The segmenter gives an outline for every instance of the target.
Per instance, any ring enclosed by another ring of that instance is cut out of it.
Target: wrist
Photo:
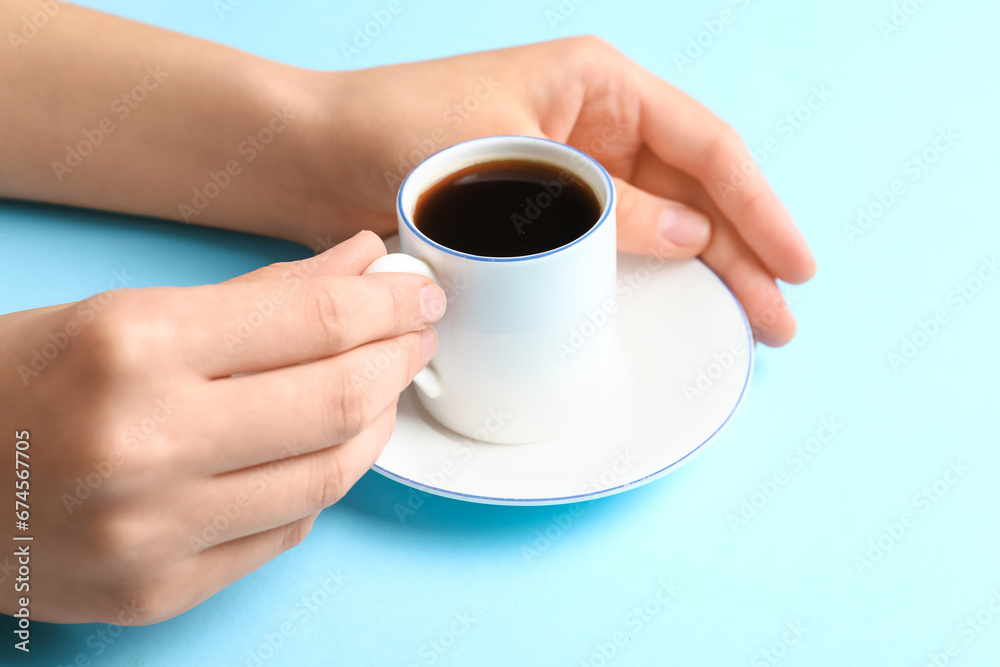
[[[249,97],[260,101],[255,112],[255,123],[235,151],[233,167],[255,173],[249,180],[252,184],[246,193],[249,205],[242,213],[252,218],[254,230],[241,225],[245,230],[282,238],[313,247],[316,221],[326,219],[330,212],[329,202],[334,195],[332,186],[337,183],[336,162],[330,157],[337,154],[336,138],[329,132],[331,107],[338,98],[341,81],[340,73],[315,71],[274,64],[264,77],[259,72],[251,74]]]
[[[279,96],[295,117],[287,137],[290,150],[286,163],[280,166],[283,175],[283,191],[278,194],[281,204],[278,213],[283,219],[283,237],[314,249],[323,245],[320,240],[333,232],[338,241],[351,235],[345,222],[342,207],[350,173],[349,147],[343,137],[351,132],[345,100],[349,93],[346,83],[349,73],[299,69],[282,82]]]
[[[291,239],[319,251],[341,242],[366,229],[383,236],[395,232],[395,188],[387,184],[386,156],[393,153],[387,148],[394,140],[393,118],[396,110],[379,95],[380,89],[391,88],[391,83],[377,76],[375,70],[337,72],[298,70],[294,91],[289,94],[297,106],[300,120],[294,136],[298,174],[294,189],[294,202],[287,202],[298,224]]]

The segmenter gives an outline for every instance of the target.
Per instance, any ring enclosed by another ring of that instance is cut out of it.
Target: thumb
[[[697,256],[706,248],[711,236],[711,223],[706,215],[682,203],[653,195],[630,184],[619,178],[614,179],[618,196],[617,219],[617,235],[618,249],[623,252],[661,257],[669,259],[685,259]]]

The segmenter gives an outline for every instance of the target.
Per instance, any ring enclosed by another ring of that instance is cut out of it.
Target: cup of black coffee
[[[532,137],[503,136],[477,139],[452,146],[426,159],[409,174],[399,189],[397,201],[401,253],[379,259],[366,271],[412,271],[432,276],[444,289],[448,299],[446,315],[435,325],[440,340],[434,360],[415,380],[418,399],[431,416],[457,433],[490,443],[520,443],[541,440],[569,432],[592,409],[591,398],[608,369],[614,335],[616,276],[616,195],[611,177],[595,159],[565,144]]]

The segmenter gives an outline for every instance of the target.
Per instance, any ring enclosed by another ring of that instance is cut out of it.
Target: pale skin
[[[758,169],[734,180],[748,153],[736,133],[705,108],[595,38],[575,38],[431,61],[348,72],[312,71],[272,62],[230,48],[62,3],[47,25],[0,60],[0,195],[167,218],[278,237],[328,249],[310,260],[270,266],[218,285],[112,291],[88,303],[62,305],[0,316],[0,435],[9,444],[22,429],[30,429],[31,461],[32,619],[58,622],[154,623],[183,612],[305,539],[319,511],[335,503],[375,462],[393,429],[397,397],[436,351],[433,323],[445,311],[444,293],[424,277],[406,274],[360,275],[367,265],[386,251],[379,236],[394,233],[394,187],[415,159],[465,139],[504,133],[543,136],[588,150],[610,170],[619,192],[619,250],[678,259],[699,257],[719,274],[743,304],[759,341],[776,347],[791,340],[796,326],[775,281],[805,282],[816,268],[802,235]],[[0,35],[20,32],[23,18],[39,11],[35,2],[13,0],[0,5]],[[31,354],[65,332],[66,346],[38,375],[25,374]],[[241,167],[205,206],[194,195],[235,160]],[[276,309],[244,338],[233,323],[271,300]],[[76,167],[66,152],[96,130],[103,138]],[[266,128],[273,133],[250,163],[239,147]],[[0,586],[0,612],[14,613],[18,597],[9,581]],[[0,467],[0,492],[13,493],[17,479],[9,462]],[[356,381],[380,354],[392,360],[373,380]]]

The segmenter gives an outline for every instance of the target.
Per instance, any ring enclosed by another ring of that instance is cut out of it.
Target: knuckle
[[[150,356],[149,351],[162,337],[171,337],[172,333],[165,323],[155,318],[159,302],[157,290],[137,290],[127,288],[103,293],[89,299],[80,306],[79,312],[85,315],[78,337],[78,344],[90,369],[100,376],[115,377],[141,369],[148,364]]]
[[[569,38],[567,40],[574,48],[584,52],[585,54],[613,52],[617,52],[617,49],[609,42],[605,39],[595,34],[587,34]]]
[[[321,281],[317,288],[310,291],[307,298],[307,308],[306,313],[308,329],[316,331],[322,337],[323,347],[332,346],[338,350],[350,340],[352,325],[352,319],[348,303],[339,290],[326,281]]]
[[[132,577],[116,586],[106,623],[125,626],[130,625],[140,626],[156,623],[170,618],[184,610],[177,607],[175,590],[155,577],[151,577]]]
[[[406,374],[398,388],[400,393],[423,367],[423,351],[422,332],[414,332],[403,335],[399,350],[406,355],[406,363],[400,365],[403,370]]]
[[[748,218],[763,219],[773,200],[772,196],[766,189],[753,189],[747,194],[739,204],[738,218]]]
[[[419,305],[414,306],[419,300],[412,297],[412,291],[407,291],[398,281],[392,280],[387,282],[387,288],[391,302],[393,317],[393,331],[407,331],[420,324]]]
[[[279,548],[281,552],[287,551],[301,544],[309,534],[313,525],[311,520],[299,520],[287,526],[282,536]]]
[[[306,492],[306,508],[310,511],[318,511],[334,504],[342,498],[352,485],[348,472],[336,450],[319,457],[312,469]]]
[[[378,234],[370,230],[364,230],[354,237],[357,242],[365,245],[368,251],[376,258],[387,254],[387,249],[383,240]]]
[[[360,377],[353,373],[339,373],[331,383],[330,397],[325,404],[333,407],[328,419],[328,423],[325,433],[338,436],[338,440],[346,439],[360,432],[368,420],[366,416],[368,410],[370,390],[355,386],[355,378]]]
[[[736,130],[727,124],[720,121],[720,126],[705,153],[708,167],[717,170],[720,174],[728,172],[729,168],[735,165],[744,158],[747,152],[743,140]]]
[[[606,80],[605,74],[610,71],[618,71],[620,63],[620,53],[611,43],[600,37],[591,34],[567,38],[559,42],[564,50],[559,54],[564,61],[571,64],[576,72],[584,81],[591,82]]]
[[[617,212],[619,219],[623,221],[630,220],[636,211],[640,196],[638,190],[634,187],[626,184],[617,188],[618,199],[617,208]]]
[[[148,525],[148,521],[142,521],[121,511],[104,508],[98,511],[96,516],[92,518],[89,532],[91,549],[105,561],[118,564],[124,580],[128,580],[136,565],[148,565],[146,556],[151,555],[147,548],[150,542],[150,536],[155,533],[155,529]]]
[[[386,409],[375,424],[373,424],[371,436],[377,445],[380,453],[388,443],[396,425],[398,396]]]
[[[263,267],[251,272],[238,277],[237,279],[278,279],[292,274],[294,270],[294,262],[289,262],[276,262]]]
[[[736,129],[724,121],[719,120],[719,134],[732,151],[739,152],[744,151],[745,146],[742,137]]]
[[[282,262],[276,262],[258,270],[263,273],[264,276],[269,278],[274,277],[284,277],[292,274],[295,270],[296,262],[290,261],[286,261]]]

